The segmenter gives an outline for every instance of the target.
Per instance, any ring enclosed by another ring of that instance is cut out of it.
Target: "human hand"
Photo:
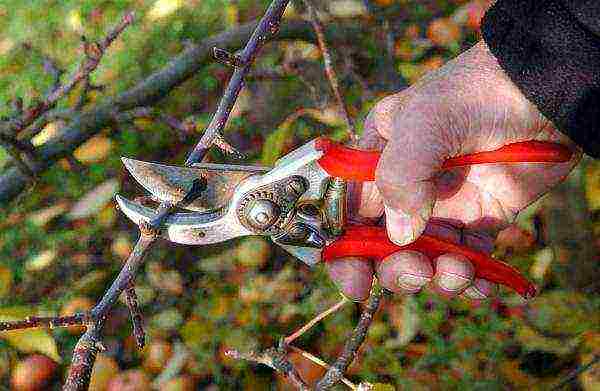
[[[578,153],[567,163],[531,163],[485,164],[442,171],[441,166],[447,158],[484,151],[494,150],[511,143],[530,140],[541,140],[557,142],[576,148],[520,91],[505,74],[482,40],[472,48],[402,92],[385,98],[374,107],[365,121],[365,130],[359,148],[383,150],[374,183],[366,183],[354,195],[357,215],[367,218],[378,218],[384,214],[389,238],[400,246],[414,241],[426,230],[431,234],[488,253],[492,252],[495,235],[513,221],[519,212],[565,178],[582,156]],[[366,298],[374,273],[384,287],[398,293],[415,293],[426,285],[447,296],[463,295],[475,299],[482,299],[494,294],[496,287],[488,281],[474,278],[474,268],[467,259],[457,254],[446,254],[432,260],[419,253],[402,250],[376,265],[360,260],[338,260],[328,264],[330,274],[346,296],[358,300]]]

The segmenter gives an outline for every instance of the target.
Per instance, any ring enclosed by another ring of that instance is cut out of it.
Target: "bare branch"
[[[188,157],[185,165],[190,165],[201,161],[209,148],[212,146],[216,137],[221,135],[232,109],[243,86],[245,77],[249,71],[253,60],[259,51],[268,39],[277,34],[280,28],[281,18],[289,0],[273,0],[264,15],[259,22],[243,50],[236,57],[236,68],[221,99],[216,112],[207,128],[199,141]]]
[[[298,330],[289,336],[283,339],[284,345],[289,345],[296,339],[312,328],[315,325],[326,317],[336,312],[347,303],[350,301],[345,297],[334,305],[328,309],[322,312]]]
[[[94,363],[98,352],[104,350],[103,346],[99,340],[99,336],[94,327],[92,326],[80,338],[75,347],[73,353],[72,362],[68,376],[63,387],[63,391],[80,390],[86,390],[88,389]]]
[[[43,327],[55,328],[56,327],[83,326],[87,324],[90,319],[90,315],[86,313],[79,313],[74,315],[54,317],[42,317],[30,316],[21,321],[7,322],[0,322],[0,332],[3,331],[18,330]]]
[[[84,112],[73,115],[68,126],[64,128],[61,135],[36,149],[37,160],[32,169],[37,175],[46,170],[60,159],[70,154],[79,146],[114,121],[114,113],[126,111],[142,106],[152,106],[192,76],[212,59],[212,50],[215,46],[233,49],[241,47],[256,26],[256,21],[241,26],[236,29],[216,35],[188,48],[162,69],[153,74],[130,89],[112,98],[107,99]],[[28,187],[29,177],[21,172],[18,168],[13,167],[4,171],[0,178],[0,203],[6,203],[15,198]],[[315,38],[310,23],[303,21],[290,21],[282,25],[281,30],[277,36],[278,39],[303,39],[315,42]],[[360,34],[368,27],[363,24],[356,26],[352,24],[340,24],[326,28],[333,40],[343,40],[350,36]],[[0,124],[0,129],[6,125]]]
[[[47,95],[45,99],[37,103],[26,109],[21,117],[10,122],[7,129],[1,129],[2,133],[7,134],[16,134],[32,124],[38,118],[56,104],[56,102],[69,93],[78,83],[87,78],[98,66],[106,50],[111,44],[123,31],[128,26],[133,22],[133,12],[126,13],[117,26],[108,33],[105,38],[98,42],[89,43],[84,40],[84,51],[86,57],[80,65],[75,73],[67,83],[56,87]]]
[[[355,124],[350,116],[345,102],[340,91],[338,78],[334,68],[332,58],[326,42],[323,26],[318,17],[315,7],[312,2],[312,0],[302,0],[307,9],[310,21],[317,37],[317,42],[323,57],[325,70],[326,75],[336,100],[346,122],[348,135],[352,143],[356,143],[358,141],[358,137],[356,133]]]
[[[287,359],[285,351],[273,348],[271,348],[259,353],[252,352],[244,353],[239,352],[236,350],[230,350],[225,353],[228,356],[238,360],[244,360],[268,366],[284,376],[299,390],[308,391],[309,388],[292,365]]]
[[[350,337],[346,342],[342,352],[336,361],[331,366],[323,377],[316,385],[315,390],[328,390],[340,381],[347,369],[354,359],[360,347],[365,339],[375,313],[378,309],[384,290],[376,284],[375,284],[358,322]]]

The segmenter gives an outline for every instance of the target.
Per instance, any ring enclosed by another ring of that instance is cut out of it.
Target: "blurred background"
[[[541,295],[527,305],[507,290],[496,300],[476,305],[459,300],[447,301],[427,292],[412,297],[387,296],[348,375],[351,380],[378,383],[379,389],[548,389],[579,365],[587,363],[600,351],[600,268],[596,267],[600,243],[600,163],[585,159],[565,183],[524,212],[516,224],[499,235],[496,253],[541,285]],[[136,348],[126,307],[118,304],[105,329],[107,351],[99,355],[92,381],[91,390],[288,389],[288,385],[270,369],[229,359],[224,353],[232,347],[241,351],[270,347],[341,298],[321,266],[311,270],[264,239],[253,237],[214,246],[186,247],[162,242],[153,249],[135,283],[149,336],[143,352]],[[120,156],[180,165],[207,125],[232,71],[217,62],[209,62],[155,106],[160,112],[185,123],[186,132],[175,131],[162,121],[141,117],[116,122],[89,139],[70,156],[57,162],[15,201],[2,205],[0,216],[0,320],[21,319],[28,315],[68,314],[91,308],[114,278],[137,238],[137,229],[115,208],[114,195],[118,192],[132,199],[145,193],[123,169]],[[53,67],[72,73],[82,57],[81,36],[99,40],[126,10],[136,10],[136,21],[113,44],[90,81],[94,86],[81,102],[81,87],[62,100],[56,109],[67,112],[74,106],[87,110],[103,100],[124,91],[169,64],[170,60],[189,46],[261,17],[268,0],[148,0],[32,1],[0,0],[0,116],[10,116],[13,98],[21,96],[26,106],[45,94],[54,82]],[[378,98],[409,85],[480,40],[479,23],[489,1],[334,0],[317,2],[345,99],[358,126]],[[245,162],[267,165],[310,138],[325,134],[341,139],[345,128],[324,75],[321,55],[310,34],[303,39],[278,39],[264,47],[226,127],[225,137],[248,157]],[[59,389],[80,331],[77,327],[68,329],[41,329],[0,334],[0,390]],[[330,362],[338,355],[361,310],[351,303],[296,341],[296,345]],[[68,114],[49,123],[31,140],[36,147],[50,141],[70,122]],[[600,370],[598,366],[578,376],[565,389],[600,390]],[[318,379],[323,370],[294,353],[290,358],[308,379]],[[285,14],[286,22],[303,19],[302,2],[292,2]],[[14,164],[5,150],[0,147],[0,172]],[[215,149],[208,157],[211,162],[236,162]]]

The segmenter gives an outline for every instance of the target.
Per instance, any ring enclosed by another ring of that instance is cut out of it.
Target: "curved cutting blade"
[[[235,218],[235,213],[226,213],[229,211],[219,210],[220,211],[208,212],[173,213],[164,220],[162,229],[163,235],[166,239],[172,242],[188,245],[202,245],[222,242],[237,237],[254,234],[241,225]],[[143,206],[118,195],[115,196],[116,200],[122,212],[137,225],[143,222],[149,222],[157,216],[157,212],[152,209]]]
[[[135,179],[149,192],[160,200],[178,204],[190,189],[194,180],[200,177],[207,178],[207,189],[197,198],[184,208],[200,212],[216,210],[227,206],[238,184],[249,176],[268,172],[271,168],[256,166],[230,165],[203,163],[188,167],[181,167],[140,161],[123,157],[122,160],[125,166]]]

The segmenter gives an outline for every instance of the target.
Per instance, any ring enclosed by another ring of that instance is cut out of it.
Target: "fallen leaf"
[[[118,365],[114,359],[102,353],[99,353],[95,361],[88,390],[91,391],[105,391],[110,381],[119,373],[119,369]]]
[[[65,202],[59,202],[49,207],[38,210],[32,213],[27,217],[28,221],[37,226],[42,227],[44,226],[57,217],[66,212],[68,208],[68,204]]]
[[[157,0],[147,14],[147,18],[152,21],[165,17],[174,12],[183,5],[183,0]]]
[[[354,0],[335,0],[329,2],[329,11],[333,16],[341,18],[351,18],[364,15],[367,13],[366,7],[362,1]]]
[[[58,125],[54,122],[48,124],[43,128],[41,132],[34,136],[31,140],[32,145],[36,147],[44,144],[54,138],[58,136],[59,132]]]
[[[38,254],[34,256],[26,261],[24,266],[26,270],[31,272],[44,270],[45,269],[52,264],[52,263],[56,258],[58,254],[57,254],[56,250],[50,249]]]
[[[533,257],[534,261],[530,268],[530,274],[534,279],[539,280],[543,280],[551,265],[555,257],[553,249],[550,247],[545,247],[535,253]]]
[[[447,47],[457,43],[461,38],[461,31],[459,26],[451,18],[438,18],[430,23],[427,32],[427,37],[435,44],[439,46]]]
[[[379,383],[375,383],[370,385],[371,388],[362,388],[366,390],[369,389],[373,391],[393,391],[396,389],[393,385],[389,384]],[[359,386],[359,391],[360,389],[360,384]],[[365,383],[361,383],[361,385],[363,384]]]
[[[8,296],[11,292],[13,282],[13,278],[11,269],[5,266],[0,265],[0,298]]]
[[[75,150],[73,154],[76,159],[83,163],[95,163],[103,161],[108,155],[112,147],[112,141],[107,137],[103,135],[99,135],[90,139]]]
[[[586,198],[588,202],[588,206],[591,211],[594,211],[600,209],[600,162],[592,161],[585,167],[584,181]]]
[[[112,243],[111,248],[112,253],[117,257],[121,259],[125,259],[129,256],[131,252],[133,247],[130,239],[128,234],[123,232],[116,235]]]
[[[103,210],[104,206],[111,201],[119,189],[119,184],[118,180],[113,178],[96,187],[87,193],[73,205],[67,216],[71,220],[86,218],[95,215]]]
[[[526,350],[531,351],[539,350],[554,353],[560,355],[565,355],[571,353],[575,350],[579,341],[575,338],[568,338],[560,339],[545,337],[530,327],[522,324],[516,331],[515,338],[524,346]]]

